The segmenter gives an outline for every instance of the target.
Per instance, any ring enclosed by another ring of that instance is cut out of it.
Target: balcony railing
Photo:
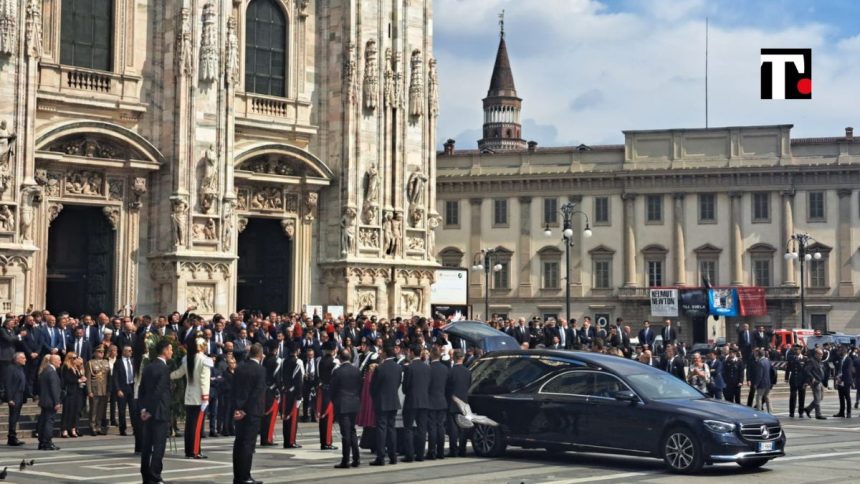
[[[622,287],[618,289],[618,297],[621,299],[648,299],[650,295],[650,288],[646,287]]]
[[[286,117],[288,113],[288,105],[286,101],[282,100],[254,96],[256,97],[250,97],[251,103],[251,112],[257,115],[277,117]]]
[[[111,93],[111,83],[112,79],[109,74],[82,70],[69,70],[65,72],[66,82],[66,87],[78,90],[101,92],[102,93]]]

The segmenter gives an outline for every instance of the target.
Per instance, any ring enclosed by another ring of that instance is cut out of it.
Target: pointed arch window
[[[112,0],[62,0],[61,8],[60,57],[61,64],[105,71],[110,71],[112,66],[113,19],[114,7]]]
[[[248,6],[246,15],[245,80],[245,88],[246,92],[282,97],[286,96],[287,24],[285,14],[275,0],[252,0]]]

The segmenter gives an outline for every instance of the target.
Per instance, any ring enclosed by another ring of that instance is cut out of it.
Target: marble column
[[[841,297],[850,297],[855,295],[852,274],[852,258],[854,247],[852,240],[851,220],[852,212],[851,207],[852,193],[852,189],[838,189],[837,194],[839,199],[838,206],[839,212],[837,230],[837,261],[839,269],[839,284],[838,295]]]
[[[531,269],[532,252],[530,247],[532,218],[531,216],[532,198],[527,196],[519,197],[520,213],[520,224],[519,237],[517,247],[519,266],[519,274],[518,297],[528,297],[532,296],[532,284],[531,280],[533,271]],[[536,273],[540,274],[540,270]]]
[[[465,256],[469,258],[466,263],[470,267],[476,261],[472,260],[481,249],[482,215],[481,213],[483,198],[469,198],[470,220],[469,241],[468,252]],[[470,278],[469,291],[469,297],[470,303],[475,304],[484,296],[482,291],[484,279],[484,274],[479,271],[475,271]],[[478,306],[473,307],[478,308]]]
[[[674,235],[673,242],[674,264],[675,284],[681,286],[686,285],[686,260],[685,237],[685,216],[684,212],[685,206],[685,193],[677,193],[673,195],[674,204],[673,209],[673,229]]]
[[[783,244],[787,244],[794,232],[793,213],[794,190],[789,190],[781,192],[782,202],[782,212],[781,216],[782,232],[782,240]],[[782,286],[797,286],[794,260],[781,257],[782,261]]]
[[[622,198],[624,203],[623,218],[623,228],[624,226],[623,243],[624,250],[623,257],[624,281],[624,287],[637,287],[636,268],[636,252],[635,229],[635,201],[636,195],[631,193],[623,193]]]
[[[744,285],[743,268],[743,239],[741,226],[742,220],[741,204],[742,198],[742,193],[738,192],[732,192],[729,194],[730,200],[730,256],[731,280],[731,285]]]

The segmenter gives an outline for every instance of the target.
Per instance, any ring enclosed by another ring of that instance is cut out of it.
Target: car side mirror
[[[632,391],[626,390],[621,390],[623,391],[618,391],[614,393],[614,398],[619,401],[624,401],[633,403],[638,401],[638,397]]]

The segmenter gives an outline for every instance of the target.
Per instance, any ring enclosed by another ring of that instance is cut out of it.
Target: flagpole
[[[706,16],[705,56],[705,128],[708,128],[708,67],[708,55],[709,33],[709,20]]]

